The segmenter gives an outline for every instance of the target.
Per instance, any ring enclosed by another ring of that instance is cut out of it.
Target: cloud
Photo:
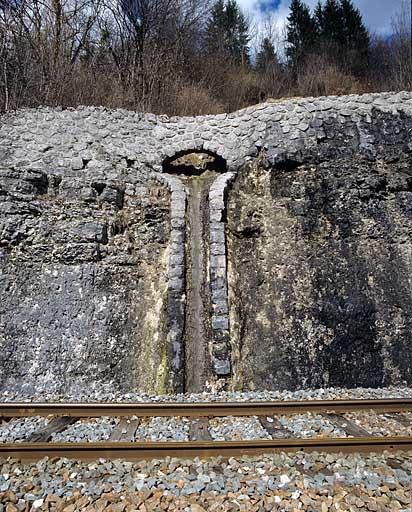
[[[403,0],[354,0],[354,4],[358,7],[362,15],[367,26],[372,33],[383,34],[387,34],[391,32],[391,25],[392,19],[401,11],[402,3],[409,5],[409,1]],[[289,12],[290,0],[238,0],[239,4],[246,10],[252,14],[259,20],[268,12],[273,11],[278,19],[277,24],[284,27]],[[313,9],[319,0],[307,0],[304,2]]]

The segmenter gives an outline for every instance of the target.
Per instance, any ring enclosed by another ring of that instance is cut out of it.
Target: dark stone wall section
[[[167,339],[169,368],[168,369],[169,379],[168,388],[183,393],[185,384],[184,365],[184,337],[186,298],[185,285],[185,243],[186,221],[186,204],[187,200],[185,186],[179,178],[171,175],[157,173],[157,179],[161,182],[166,183],[170,191],[170,236],[168,278],[168,308]]]
[[[410,120],[406,120],[401,135],[398,123],[393,123],[390,116],[383,115],[374,120],[374,154],[352,154],[351,148],[334,141],[316,154],[300,154],[300,160],[271,163],[263,158],[243,168],[230,194],[228,211],[231,305],[231,336],[234,354],[236,386],[240,388],[290,389],[331,386],[341,387],[370,386],[375,387],[412,382],[412,299],[412,155],[409,148]],[[337,133],[337,126],[331,125],[332,133]]]

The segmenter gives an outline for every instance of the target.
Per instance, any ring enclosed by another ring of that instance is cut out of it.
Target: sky
[[[371,32],[381,35],[389,35],[391,32],[391,19],[400,11],[402,3],[406,0],[354,0],[354,4],[358,7],[363,16],[365,23]],[[259,17],[266,12],[272,12],[276,15],[277,23],[280,27],[284,24],[289,11],[290,0],[238,0],[238,3],[247,11]],[[312,8],[317,4],[318,0],[307,0],[304,2]],[[406,2],[409,6],[409,0]]]

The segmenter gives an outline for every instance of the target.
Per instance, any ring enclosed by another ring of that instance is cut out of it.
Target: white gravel
[[[382,414],[376,414],[371,411],[366,412],[347,413],[343,416],[352,422],[368,431],[372,436],[381,436],[385,437],[390,436],[412,436],[412,423],[408,426],[403,425],[388,415]]]
[[[168,457],[162,460],[143,461],[135,463],[100,459],[92,463],[63,459],[43,460],[24,465],[14,460],[0,461],[0,504],[4,504],[3,510],[14,512],[21,510],[61,510],[67,512],[86,511],[89,504],[93,503],[93,510],[106,510],[126,512],[137,510],[201,512],[240,511],[296,512],[300,510],[310,512],[361,511],[410,511],[412,507],[412,453],[356,454],[345,455],[297,452],[292,454],[274,454],[257,457],[194,459],[177,459]],[[12,502],[16,508],[5,507]]]
[[[189,441],[190,422],[187,418],[181,417],[170,418],[164,417],[154,417],[152,418],[144,418],[141,422],[136,432],[135,439],[137,441],[165,441],[169,440],[178,441]]]
[[[276,417],[284,428],[291,432],[291,436],[301,438],[326,437],[347,437],[346,433],[340,428],[324,417],[319,414],[305,413],[306,414],[286,415],[278,416]]]
[[[48,419],[44,417],[34,416],[35,417],[23,418],[15,418],[8,421],[1,421],[0,426],[0,442],[4,443],[17,442],[24,442],[35,432],[45,427],[48,423]]]
[[[264,439],[271,439],[271,437],[265,429],[261,425],[257,417],[238,417],[228,416],[230,417],[218,418],[214,418],[209,421],[209,429],[212,439],[219,441],[232,441],[241,440]]]
[[[95,418],[80,420],[70,426],[61,433],[53,434],[51,441],[54,442],[96,442],[108,440],[113,430],[119,422],[119,418],[103,417]]]
[[[207,393],[184,395],[152,396],[141,394],[119,394],[95,393],[91,396],[64,396],[45,395],[33,397],[21,396],[4,392],[1,397],[4,403],[17,401],[34,402],[60,401],[81,402],[109,401],[114,403],[141,402],[153,403],[198,402],[210,403],[227,401],[238,402],[253,402],[277,400],[350,399],[412,398],[412,388],[393,388],[340,390],[333,388],[327,389],[275,392],[264,391],[241,393]],[[298,415],[279,415],[277,419],[291,437],[306,438],[325,436],[334,437],[346,437],[347,435],[339,425],[318,414],[306,413]],[[185,441],[189,439],[190,423],[189,418],[169,418],[156,417],[142,419],[135,433],[135,441]],[[210,419],[209,430],[212,438],[217,440],[262,439],[271,439],[270,435],[262,426],[257,417],[227,417]],[[108,440],[120,419],[116,418],[103,417],[96,419],[83,419],[70,426],[63,432],[52,436],[53,442],[94,442]],[[403,425],[392,418],[364,412],[347,418],[367,430],[373,435],[389,436],[394,435],[412,435],[412,426]],[[0,423],[0,442],[24,441],[34,432],[45,426],[49,420],[45,418],[22,418]],[[404,413],[404,417],[412,422],[412,413]]]

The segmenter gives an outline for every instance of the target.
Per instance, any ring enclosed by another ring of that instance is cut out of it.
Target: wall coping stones
[[[380,112],[396,116],[402,114],[412,116],[412,92],[398,92],[312,98],[294,98],[284,101],[262,103],[228,114],[210,115],[194,117],[172,117],[128,111],[123,109],[111,110],[104,107],[80,107],[73,109],[43,107],[35,109],[25,109],[0,115],[0,164],[8,166],[17,166],[24,162],[35,162],[38,168],[49,168],[56,165],[57,159],[62,167],[80,166],[80,161],[87,165],[82,151],[88,151],[93,159],[99,160],[103,152],[109,160],[127,159],[161,172],[163,160],[177,153],[208,150],[226,159],[228,170],[235,171],[249,157],[263,146],[269,153],[281,147],[286,149],[315,146],[319,137],[323,137],[321,125],[331,119],[341,119],[343,123],[359,124],[359,120],[373,119],[376,114]],[[87,150],[80,150],[79,143],[87,144]],[[61,158],[63,153],[68,158]]]

